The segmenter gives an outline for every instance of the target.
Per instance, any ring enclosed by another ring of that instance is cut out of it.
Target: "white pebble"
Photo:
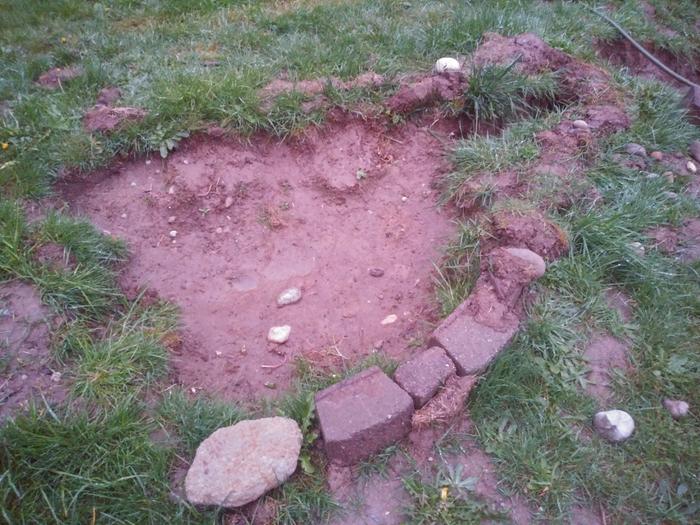
[[[176,221],[176,217],[174,216],[169,216],[167,222],[170,223],[174,223]]]
[[[633,242],[629,243],[629,246],[635,253],[636,254],[641,257],[645,255],[645,247],[641,244],[643,243],[637,242]]]
[[[122,213],[124,214],[121,214],[121,218],[125,219],[127,218],[127,214],[126,213]]]
[[[588,123],[586,121],[578,119],[578,120],[573,121],[573,127],[577,129],[588,129],[589,127]]]
[[[172,230],[169,232],[169,236],[172,238],[175,238],[177,236],[178,232],[176,230]]]
[[[382,326],[383,325],[388,325],[393,323],[397,321],[398,317],[394,314],[390,314],[381,321]]]
[[[689,410],[689,405],[686,401],[678,400],[665,399],[663,402],[663,406],[669,411],[673,418],[678,419],[684,417],[688,414]]]
[[[225,199],[224,206],[225,208],[229,208],[233,205],[234,201],[233,197],[229,196],[228,195]]]
[[[293,304],[301,300],[302,296],[302,291],[298,288],[294,287],[284,290],[277,298],[277,303],[278,307]]]
[[[274,343],[281,344],[285,343],[289,338],[291,331],[291,327],[288,325],[281,326],[277,326],[270,328],[267,337],[269,341]]]
[[[403,202],[407,202],[408,198],[409,197],[403,196],[401,198],[402,203]]]
[[[634,431],[635,427],[634,421],[630,414],[624,411],[615,409],[615,410],[602,411],[595,414],[594,419],[594,426],[600,435],[609,441],[614,442],[620,442],[630,437]]]
[[[131,182],[130,186],[132,187],[136,187],[137,186],[136,182]]]
[[[458,60],[454,58],[450,57],[442,57],[435,62],[434,68],[434,72],[436,73],[451,72],[460,71],[461,67]]]
[[[55,382],[57,383],[61,381],[62,373],[57,371],[56,371],[52,373],[51,377],[51,381]]]
[[[686,165],[687,170],[691,172],[691,173],[695,173],[697,172],[697,168],[695,164],[691,161],[688,161]]]
[[[168,194],[174,194],[175,192],[175,186],[173,185],[174,186],[170,186],[168,190]]]

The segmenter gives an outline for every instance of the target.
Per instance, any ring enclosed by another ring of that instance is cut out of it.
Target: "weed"
[[[504,122],[517,116],[521,116],[535,109],[534,103],[553,103],[556,93],[556,80],[553,75],[525,76],[518,73],[514,70],[518,59],[507,65],[490,65],[473,69],[469,75],[467,87],[464,92],[464,112],[475,119],[475,130],[479,131],[481,123]]]
[[[400,445],[392,445],[360,462],[356,467],[358,476],[362,479],[368,479],[374,476],[379,476],[386,478],[388,474],[389,464],[396,454],[402,452]]]

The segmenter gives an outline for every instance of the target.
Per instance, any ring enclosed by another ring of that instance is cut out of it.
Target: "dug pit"
[[[391,130],[382,124],[350,121],[307,132],[305,138],[282,142],[260,137],[247,142],[213,140],[205,136],[192,139],[163,161],[159,159],[129,161],[62,187],[62,196],[77,213],[87,215],[99,228],[126,241],[132,255],[122,274],[122,286],[131,292],[144,287],[181,307],[183,342],[172,358],[175,380],[187,388],[205,391],[222,398],[250,400],[284,391],[291,383],[296,357],[304,357],[321,366],[343,367],[379,349],[390,358],[403,359],[418,347],[438,317],[432,278],[442,247],[455,232],[449,211],[438,209],[434,183],[449,167],[440,154],[445,148],[426,127],[413,123]],[[288,287],[300,287],[304,296],[299,303],[279,308],[275,298]],[[281,346],[266,340],[270,327],[291,325],[290,339]]]

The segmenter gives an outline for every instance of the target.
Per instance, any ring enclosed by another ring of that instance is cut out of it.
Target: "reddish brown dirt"
[[[137,121],[142,119],[146,116],[147,112],[142,109],[131,107],[114,107],[98,104],[86,112],[83,119],[83,125],[86,130],[90,132],[102,132],[107,133],[112,131],[129,121]]]
[[[64,82],[71,80],[83,74],[82,68],[77,66],[59,68],[59,67],[51,69],[41,74],[37,81],[42,86],[51,89],[56,89]]]
[[[473,433],[473,426],[465,415],[453,422],[451,431],[458,436],[459,447],[452,451],[435,449],[436,443],[443,442],[449,427],[436,425],[412,431],[405,443],[405,451],[412,458],[416,460],[424,482],[428,484],[435,483],[436,468],[445,468],[447,464],[453,468],[462,466],[462,479],[476,478],[474,490],[469,496],[484,502],[493,510],[505,513],[514,524],[530,524],[532,512],[521,498],[505,496],[499,489],[495,468],[488,457],[468,434]],[[414,472],[414,466],[403,452],[397,452],[389,461],[384,474],[375,474],[367,478],[361,476],[355,467],[331,467],[328,472],[329,486],[334,496],[343,506],[346,512],[335,517],[331,523],[335,525],[398,525],[406,522],[404,509],[411,504],[410,497],[403,487],[402,478]]]
[[[626,39],[619,39],[608,42],[600,41],[596,42],[596,50],[599,55],[617,66],[626,67],[634,74],[645,78],[661,80],[683,90],[687,89],[686,85],[676,80],[655,65],[640,52]],[[700,83],[700,69],[695,62],[679,58],[668,51],[658,48],[652,43],[641,43],[650,53],[656,57],[665,65],[695,83]]]
[[[631,367],[627,357],[629,343],[605,334],[596,334],[590,340],[584,352],[584,357],[588,363],[590,370],[587,376],[586,390],[592,397],[596,398],[603,408],[613,397],[612,384],[616,374],[624,374],[630,371]]]
[[[409,355],[408,344],[424,337],[437,313],[432,284],[432,264],[440,257],[440,248],[454,232],[448,213],[436,209],[432,181],[445,170],[441,154],[443,146],[418,126],[411,125],[389,135],[383,128],[354,122],[329,126],[292,145],[257,139],[254,145],[193,139],[163,163],[139,160],[122,164],[107,173],[64,186],[65,196],[77,212],[86,213],[96,225],[127,241],[132,255],[123,277],[124,288],[147,286],[182,308],[184,341],[181,354],[172,356],[177,380],[188,388],[203,389],[224,397],[253,399],[285,389],[291,380],[295,357],[306,356],[322,365],[348,363],[381,347],[388,356],[399,358]],[[279,309],[274,302],[278,294],[292,285],[303,288],[302,302]],[[292,325],[289,342],[278,346],[265,340],[270,326]],[[380,278],[370,276],[367,269],[378,266],[386,272]],[[393,313],[398,321],[382,326],[381,321]]]
[[[700,260],[700,219],[695,218],[685,221],[683,225],[677,228],[667,226],[655,228],[645,233],[653,241],[654,247],[666,254],[675,257],[680,261],[684,263],[692,263]]]
[[[538,254],[546,260],[554,260],[562,256],[568,249],[568,239],[566,233],[558,226],[545,218],[542,214],[533,211],[526,214],[511,212],[500,212],[493,217],[493,229],[495,238],[490,241],[498,244],[517,247],[525,247]]]
[[[66,396],[65,379],[61,378],[59,371],[53,363],[50,354],[50,330],[51,318],[35,290],[30,285],[19,282],[8,282],[0,285],[0,421],[15,414],[28,406],[30,402],[42,403],[42,394],[48,402],[61,402]]]

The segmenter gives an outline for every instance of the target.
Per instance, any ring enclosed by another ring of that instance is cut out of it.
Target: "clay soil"
[[[397,130],[387,130],[383,125],[352,121],[332,124],[286,143],[258,137],[248,142],[214,140],[205,136],[190,140],[166,159],[126,161],[104,172],[62,186],[62,196],[76,212],[86,215],[100,228],[126,241],[132,255],[123,272],[122,286],[134,294],[142,287],[181,307],[183,345],[171,356],[176,382],[195,392],[201,390],[226,399],[249,400],[273,396],[290,386],[296,357],[304,357],[322,366],[344,367],[380,349],[390,358],[405,359],[420,343],[438,317],[432,279],[441,248],[455,232],[450,212],[438,208],[433,182],[448,168],[441,155],[445,147],[420,125],[410,123]],[[265,340],[270,326],[291,325],[291,337],[285,345],[278,345]],[[301,302],[278,309],[276,296],[291,286],[302,288]],[[370,275],[369,268],[383,269],[382,277]],[[390,315],[397,316],[395,323],[381,324]]]

